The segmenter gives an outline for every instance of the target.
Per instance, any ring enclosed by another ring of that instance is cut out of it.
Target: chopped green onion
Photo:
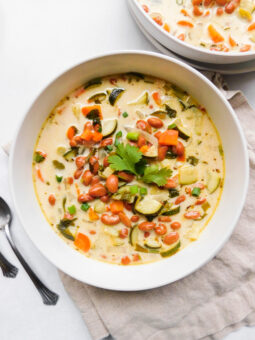
[[[113,150],[113,146],[111,145],[107,145],[105,149],[108,151],[112,151]]]
[[[128,113],[126,112],[125,112],[121,115],[125,118],[129,117],[128,116]]]
[[[146,187],[141,187],[140,190],[140,195],[146,195],[148,191]]]
[[[41,154],[39,152],[35,152],[34,155],[34,161],[37,163],[39,163],[45,160],[45,157]]]
[[[122,137],[122,131],[118,131],[116,134],[116,138],[118,138]]]
[[[63,176],[60,176],[56,175],[56,180],[58,183],[62,183],[61,182],[63,178]]]
[[[126,139],[133,141],[137,141],[139,137],[140,133],[138,132],[129,132],[126,137],[128,138]]]
[[[91,206],[87,203],[83,203],[80,208],[82,209],[80,210],[87,211],[90,207]]]
[[[68,207],[68,212],[72,215],[74,215],[76,213],[76,209],[75,205],[71,205],[73,206]]]
[[[197,187],[194,187],[191,193],[192,195],[193,196],[198,197],[200,195],[201,189]]]
[[[134,195],[138,193],[138,186],[136,185],[134,185],[130,187],[130,193]]]

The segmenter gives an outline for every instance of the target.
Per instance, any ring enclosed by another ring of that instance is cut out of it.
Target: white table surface
[[[0,0],[0,89],[1,97],[0,120],[0,145],[11,139],[14,135],[19,121],[29,104],[45,85],[57,75],[67,68],[91,56],[111,50],[132,49],[156,50],[142,35],[129,14],[125,0],[7,0]],[[20,225],[14,217],[13,229],[16,243],[28,261],[50,288],[56,291],[61,296],[57,306],[51,307],[43,305],[40,297],[8,246],[3,234],[0,235],[0,249],[20,270],[16,279],[7,279],[0,275],[0,340],[70,340],[86,340],[91,339],[86,327],[78,311],[64,290],[55,267],[48,262],[39,252],[28,238]],[[255,83],[255,72],[244,75],[226,77],[231,89],[242,89],[251,103],[255,108],[254,87]],[[8,158],[0,149],[0,196],[4,197],[12,206],[8,185]],[[228,336],[225,340],[238,340],[245,339],[250,340],[255,338],[255,328],[244,328]]]

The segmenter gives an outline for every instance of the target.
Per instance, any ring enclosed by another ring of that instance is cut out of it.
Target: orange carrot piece
[[[166,130],[166,131],[162,133],[159,137],[159,144],[162,145],[177,145],[178,139],[178,131],[174,130]]]
[[[249,24],[248,31],[251,31],[255,29],[255,22],[253,23],[250,25]]]
[[[229,37],[229,43],[231,47],[235,47],[237,44],[235,40],[230,36]]]
[[[68,139],[71,140],[74,136],[76,132],[76,128],[74,126],[70,126],[68,129],[66,134]]]
[[[37,177],[42,181],[40,182],[44,182],[44,179],[41,172],[40,168],[37,167],[36,169]]]
[[[170,27],[166,22],[163,27],[163,29],[169,33],[170,33]]]
[[[222,35],[213,27],[214,26],[210,24],[208,27],[208,31],[211,39],[212,39],[214,43],[218,43],[224,41],[224,39]]]
[[[123,211],[124,209],[124,205],[123,201],[116,201],[118,200],[114,201],[110,204],[110,211],[114,214],[118,214],[118,213]]]
[[[97,213],[96,213],[92,207],[90,208],[89,209],[89,218],[91,221],[95,221],[99,219],[99,217]]]
[[[156,15],[152,16],[152,19],[160,26],[164,25],[163,24],[162,18],[161,15]]]
[[[161,98],[159,92],[154,92],[153,91],[152,96],[157,105],[161,105]]]
[[[149,11],[149,7],[146,5],[142,5],[142,7],[147,14]]]
[[[98,142],[102,140],[103,136],[102,133],[101,133],[97,131],[96,130],[93,134],[93,137],[92,138],[94,142]]]
[[[186,40],[185,39],[185,34],[183,33],[181,34],[177,37],[177,38],[182,41]]]
[[[240,48],[240,52],[246,52],[250,50],[251,49],[251,45],[248,44],[244,45],[244,46]]]
[[[204,14],[203,16],[205,17],[210,15],[210,11],[208,9]]]
[[[80,190],[78,184],[79,183],[75,183],[76,190],[77,194],[77,198],[80,194]]]
[[[91,105],[82,107],[82,109],[81,109],[83,114],[85,117],[93,110],[98,110],[100,119],[104,118],[102,116],[101,106],[97,104],[95,105]]]
[[[144,145],[139,149],[142,153],[146,153],[149,149],[150,147],[148,145]]]
[[[86,141],[91,141],[93,137],[93,133],[90,129],[86,128],[85,128],[82,134],[80,135],[81,139],[84,139]]]
[[[184,16],[190,17],[190,16],[186,10],[185,9],[181,9],[180,13],[181,12]]]
[[[190,22],[185,20],[181,20],[176,23],[179,25],[188,27],[192,28],[195,26]]]
[[[79,233],[78,234],[75,239],[74,244],[76,247],[85,252],[86,252],[90,249],[91,245],[90,239],[85,234]]]

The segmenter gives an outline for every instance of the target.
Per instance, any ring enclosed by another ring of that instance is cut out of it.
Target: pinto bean
[[[49,194],[48,201],[50,204],[50,205],[54,206],[56,201],[55,195],[53,194],[51,194],[50,196]]]
[[[172,232],[171,232],[166,235],[163,240],[164,243],[168,245],[170,245],[178,241],[179,237],[179,236],[178,232],[174,232],[176,231]]]
[[[145,221],[145,222],[140,223],[138,226],[139,229],[143,231],[149,231],[154,229],[156,225],[157,224],[153,222],[149,222]]]
[[[111,138],[105,138],[107,139],[103,139],[100,144],[101,147],[105,147],[105,146],[113,144],[113,139]]]
[[[127,173],[123,171],[119,172],[118,171],[118,176],[123,180],[127,182],[129,182],[133,181],[134,177],[134,175]]]
[[[98,176],[94,176],[91,181],[91,185],[92,185],[96,184],[100,182],[100,177]]]
[[[156,234],[161,235],[162,235],[166,234],[167,230],[167,228],[165,224],[160,223],[159,225],[155,227],[155,230]]]
[[[120,222],[120,218],[119,215],[112,215],[105,213],[101,215],[101,219],[102,223],[106,224],[107,225],[115,225],[119,223]]]
[[[176,206],[177,205],[185,201],[186,197],[185,195],[181,195],[178,197],[177,198],[175,201]]]
[[[164,124],[163,124],[162,120],[156,117],[152,117],[147,120],[147,121],[149,125],[157,129],[162,128]]]
[[[105,203],[107,203],[109,201],[110,197],[107,195],[100,197],[100,200]]]
[[[190,212],[186,212],[184,215],[185,218],[190,219],[196,219],[200,218],[201,215],[199,211],[188,211]]]
[[[139,129],[144,130],[142,131],[146,131],[150,133],[151,131],[151,127],[146,121],[142,120],[138,120],[136,123],[136,127]]]
[[[185,150],[184,145],[183,146],[182,142],[178,141],[176,146],[172,146],[172,149],[173,153],[177,154],[178,156],[182,156],[184,154]]]
[[[89,163],[91,167],[91,170],[93,174],[97,174],[99,169],[99,165],[98,158],[99,157],[94,156],[90,157],[89,162]]]
[[[74,174],[74,179],[79,179],[83,171],[83,169],[77,169]]]
[[[168,151],[168,146],[159,146],[158,149],[158,160],[161,161],[165,159],[167,151]]]
[[[203,14],[203,10],[202,12],[198,6],[194,6],[193,11],[193,15],[196,16],[200,16]]]
[[[90,170],[86,170],[83,175],[82,177],[82,181],[85,186],[87,186],[91,183],[93,176],[93,175]]]
[[[158,219],[158,221],[163,222],[171,222],[171,217],[169,216],[159,216]]]
[[[124,201],[124,206],[126,210],[131,211],[132,211],[132,204],[128,203],[129,202]]]
[[[82,156],[80,156],[76,158],[75,161],[77,168],[79,169],[83,168],[86,162],[86,157]]]
[[[106,188],[107,188],[109,192],[114,193],[118,191],[118,183],[119,181],[117,176],[113,174],[109,176],[106,181]]]
[[[230,2],[226,4],[225,8],[225,12],[229,14],[233,13],[236,8],[237,8],[238,4],[239,3],[235,0],[234,0],[230,1]]]
[[[124,228],[120,230],[119,233],[119,237],[123,239],[127,237],[129,232],[127,228]]]
[[[93,200],[93,197],[87,193],[85,194],[80,194],[78,197],[78,202],[80,203],[89,202]]]
[[[171,223],[171,228],[174,230],[176,230],[180,228],[181,227],[181,223],[177,221]]]
[[[91,195],[93,197],[101,197],[106,195],[107,193],[106,189],[101,183],[97,183],[90,187],[89,191],[89,195]]]
[[[108,160],[108,157],[110,156],[106,156],[103,161],[103,165],[104,167],[108,167],[110,164]]]
[[[137,215],[133,215],[131,218],[132,223],[133,222],[136,222],[141,218]]]
[[[138,138],[137,145],[139,148],[140,148],[145,145],[146,145],[146,138],[142,135],[140,134]]]
[[[124,212],[119,212],[118,214],[121,222],[126,226],[130,228],[132,225],[131,221],[128,217]]]

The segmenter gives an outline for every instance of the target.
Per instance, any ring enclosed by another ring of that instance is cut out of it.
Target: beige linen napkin
[[[61,272],[60,276],[66,289],[80,310],[93,339],[98,340],[111,334],[116,340],[196,340],[200,339],[207,340],[220,339],[227,334],[245,325],[255,325],[255,233],[253,229],[255,225],[255,135],[253,131],[255,127],[255,112],[250,107],[242,93],[226,91],[226,86],[219,75],[206,74],[220,89],[230,102],[236,113],[245,132],[248,143],[251,170],[248,196],[243,212],[236,228],[231,238],[218,255],[210,262],[199,270],[185,278],[176,282],[160,288],[141,292],[117,292],[100,289],[82,283]]]

